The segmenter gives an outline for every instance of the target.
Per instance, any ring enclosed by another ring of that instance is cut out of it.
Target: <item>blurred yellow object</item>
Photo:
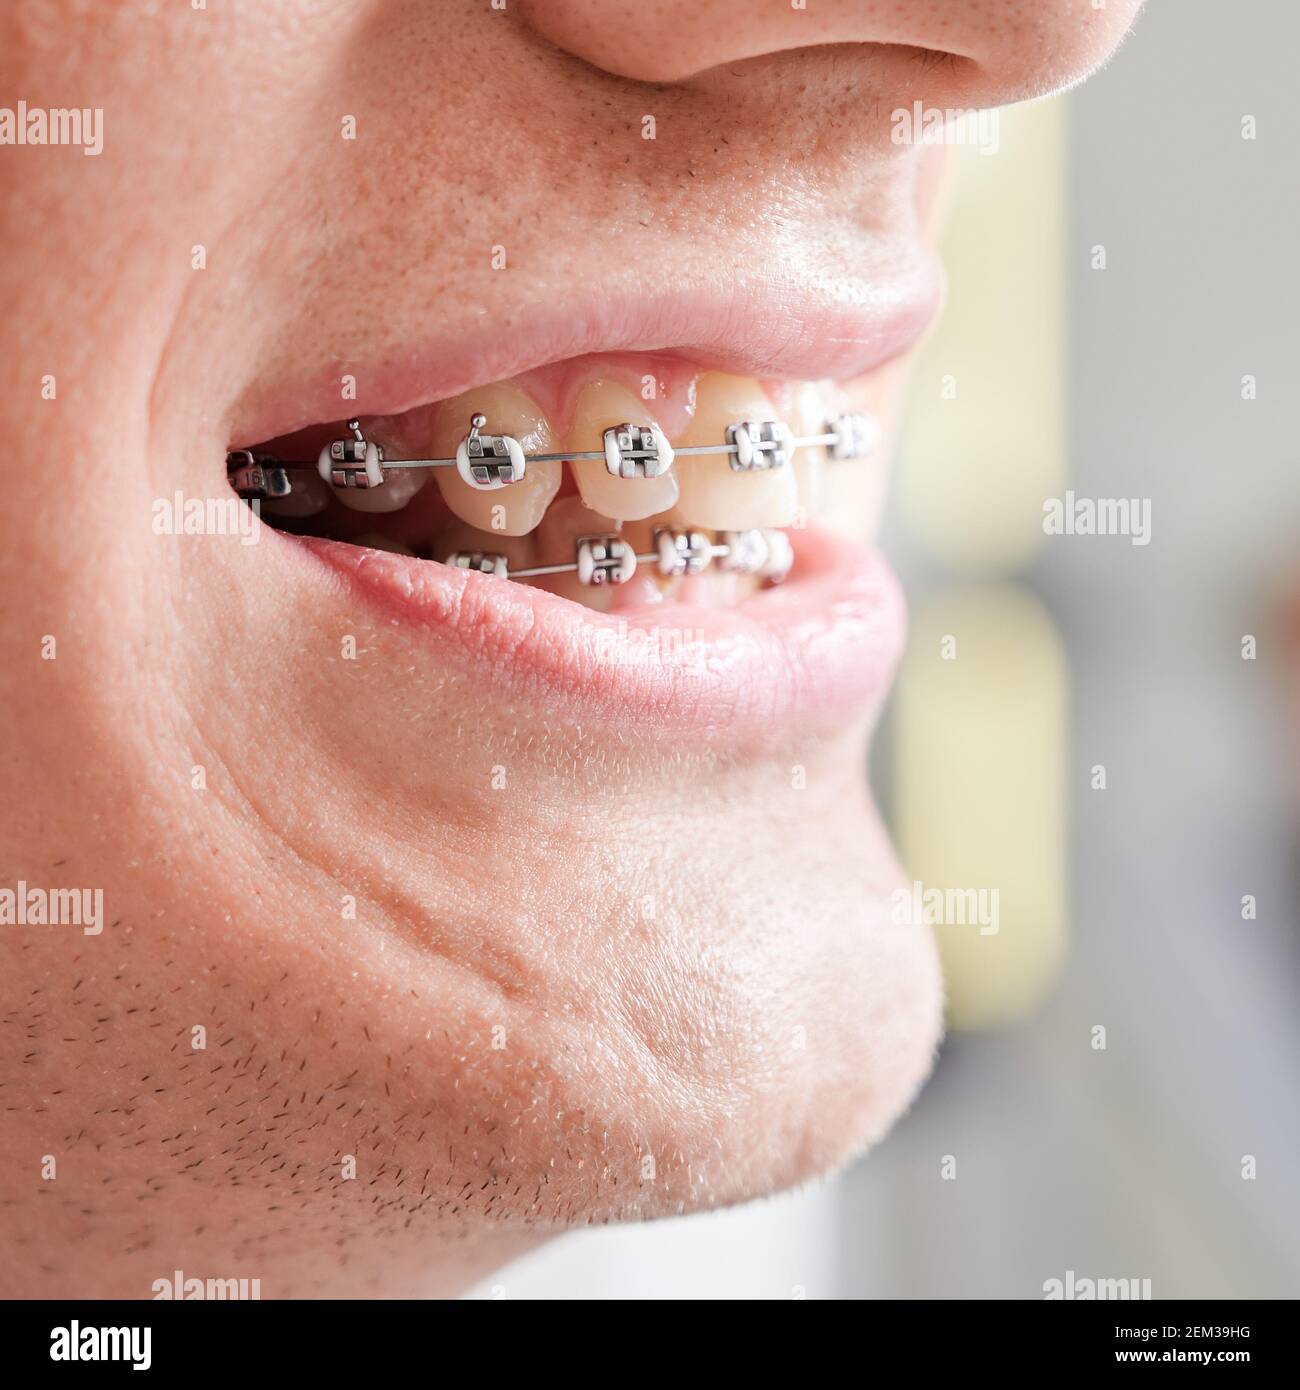
[[[1025,564],[1043,542],[1043,499],[1060,495],[1065,476],[1065,104],[1051,101],[1001,111],[997,153],[983,154],[975,146],[957,147],[952,152],[952,212],[941,248],[949,279],[948,301],[937,329],[923,350],[911,382],[907,433],[899,471],[900,499],[909,528],[934,558],[955,571],[989,576]]]
[[[947,890],[945,919],[934,926],[943,957],[951,1027],[993,1027],[1025,1015],[1051,984],[1064,956],[1067,931],[1066,858],[1066,676],[1062,647],[1049,614],[1030,593],[1010,583],[971,582],[934,596],[916,611],[895,708],[895,830],[908,874],[929,889]],[[950,279],[949,305],[916,366],[899,469],[900,502],[908,528],[937,568],[983,581],[1014,574],[1044,544],[1043,503],[1065,489],[1065,119],[1063,103],[1031,104],[1001,112],[995,154],[973,145],[953,150],[952,216],[941,248]],[[965,898],[974,903],[997,902],[998,931],[953,918]]]
[[[1050,617],[1036,598],[1012,584],[956,586],[929,599],[914,616],[910,643],[900,676],[894,717],[895,783],[894,827],[906,872],[928,889],[976,891],[996,904],[996,932],[972,923],[939,922],[934,927],[943,960],[952,1027],[986,1028],[1021,1018],[1051,985],[1063,958],[1066,938],[1066,793],[1065,789],[1066,671],[1063,650]]]

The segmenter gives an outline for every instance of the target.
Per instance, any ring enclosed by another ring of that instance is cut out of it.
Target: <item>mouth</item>
[[[843,470],[881,468],[879,423],[860,408],[864,382],[745,374],[739,365],[877,366],[902,354],[927,324],[937,297],[930,288],[875,295],[870,311],[853,292],[854,310],[820,311],[827,341],[814,353],[803,319],[783,333],[733,338],[730,347],[604,350],[547,362],[490,384],[420,400],[433,359],[366,374],[377,386],[347,421],[300,425],[313,393],[299,391],[296,405],[263,414],[293,426],[237,456],[289,465],[290,495],[261,497],[260,513],[304,603],[357,598],[406,641],[432,649],[440,672],[461,664],[465,678],[532,701],[541,693],[580,720],[626,719],[715,732],[722,725],[769,729],[776,720],[845,722],[882,699],[902,644],[903,606],[892,572],[878,552],[835,534],[836,478]],[[484,356],[468,349],[458,371],[482,379]]]

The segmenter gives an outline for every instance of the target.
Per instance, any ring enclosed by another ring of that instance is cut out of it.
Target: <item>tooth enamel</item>
[[[403,509],[422,488],[428,479],[418,470],[385,471],[382,465],[383,452],[377,441],[367,439],[357,420],[347,421],[346,432],[323,446],[318,457],[317,469],[320,478],[350,511],[365,513],[390,513]]]
[[[463,481],[476,490],[493,491],[523,481],[526,475],[525,452],[519,440],[507,434],[481,434],[488,422],[484,413],[475,413],[470,420],[469,434],[461,440],[456,452],[457,471]]]
[[[611,448],[605,441],[605,432],[629,424],[654,429],[658,427],[647,402],[619,383],[598,380],[587,385],[576,400],[572,425],[561,447],[581,453],[606,448],[607,459],[574,460],[569,464],[585,506],[614,520],[640,520],[672,508],[678,497],[678,468],[670,467],[653,477],[613,477],[608,459]]]
[[[619,522],[587,508],[579,495],[570,495],[555,500],[531,539],[535,541],[535,564],[542,565],[576,562],[578,542],[584,537],[606,535],[620,532]],[[618,586],[591,586],[582,583],[574,573],[541,578],[537,585],[566,598],[606,612],[614,602],[613,595],[619,592]]]
[[[794,469],[790,466],[767,470],[736,472],[726,454],[680,458],[677,469],[680,493],[675,512],[694,526],[715,529],[743,529],[786,526],[797,520],[800,494]],[[683,446],[723,442],[728,428],[741,422],[771,420],[773,413],[771,404],[757,381],[716,373],[705,373],[697,382],[695,414],[678,442]]]
[[[542,565],[560,563],[574,560],[576,542],[580,537],[618,532],[620,528],[617,520],[588,508],[579,496],[571,495],[559,499],[550,507],[535,534],[537,563]]]
[[[825,446],[806,446],[795,450],[793,464],[801,510],[805,518],[819,514],[823,503],[827,465],[827,452]],[[824,433],[828,416],[825,393],[819,384],[809,382],[800,387],[796,409],[796,428],[799,436],[810,437]]]
[[[388,470],[383,483],[373,488],[338,488],[333,489],[340,502],[352,511],[377,514],[394,512],[403,509],[422,489],[428,481],[429,470]]]
[[[883,422],[879,413],[879,404],[871,389],[855,388],[850,394],[827,385],[820,401],[809,395],[801,428],[805,433],[844,432],[846,442],[815,451],[823,459],[815,489],[809,492],[805,507],[824,527],[856,541],[877,534],[885,487],[886,471],[879,456],[884,444]],[[842,452],[857,454],[853,459],[836,458]],[[812,450],[800,450],[798,457],[811,456]]]
[[[563,463],[529,463],[521,480],[487,491],[475,487],[451,467],[434,470],[441,495],[453,513],[471,526],[497,537],[519,537],[537,528],[562,482]],[[435,411],[430,448],[433,457],[454,457],[469,434],[471,417],[480,412],[486,417],[483,434],[508,436],[518,441],[524,454],[554,452],[549,425],[532,398],[510,384],[497,384],[468,392],[439,404]]]

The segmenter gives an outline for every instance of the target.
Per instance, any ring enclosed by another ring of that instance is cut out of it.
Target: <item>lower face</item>
[[[397,1109],[453,1118],[457,1137],[420,1180],[457,1196],[444,1215],[538,1235],[563,1223],[632,1219],[696,1209],[787,1186],[836,1166],[885,1130],[924,1076],[937,1032],[939,982],[928,935],[892,921],[888,903],[901,876],[865,785],[865,748],[903,642],[903,601],[885,560],[868,542],[884,482],[883,441],[864,458],[837,462],[824,444],[795,449],[781,468],[738,473],[724,456],[680,456],[657,478],[616,479],[600,459],[529,464],[523,481],[491,491],[472,487],[455,469],[392,471],[379,489],[334,488],[304,470],[297,496],[262,504],[256,545],[226,548],[246,641],[266,652],[255,683],[259,711],[280,711],[284,738],[251,756],[247,728],[221,728],[222,764],[238,782],[264,758],[276,773],[256,780],[258,835],[293,873],[286,903],[259,902],[247,928],[300,915],[299,892],[315,903],[334,949],[293,965],[295,978],[367,975],[385,1008],[357,1011],[375,1084],[379,1052],[408,1068]],[[780,418],[796,437],[818,436],[847,412],[887,422],[901,369],[896,362],[850,382],[765,380],[703,367],[672,351],[573,358],[394,415],[362,416],[362,430],[391,459],[453,457],[474,415],[533,454],[599,452],[605,430],[627,421],[657,425],[677,449],[720,443],[734,421]],[[662,529],[724,539],[747,531],[788,536],[794,564],[781,581],[712,564],[696,576],[664,575],[652,558]],[[509,571],[570,563],[583,536],[623,538],[642,561],[626,583],[584,583],[574,572],[520,580],[455,567],[452,555],[505,557]],[[255,444],[283,458],[309,458],[348,429],[335,422]],[[410,1173],[426,1146],[397,1144],[388,1160]],[[355,898],[357,921],[332,921]]]
[[[150,226],[89,328],[124,351],[86,364],[65,315],[29,305],[62,395],[26,437],[112,485],[59,494],[15,481],[33,528],[2,562],[27,604],[4,619],[6,707],[26,734],[9,770],[33,799],[2,826],[16,877],[104,888],[103,934],[7,937],[6,1006],[31,1050],[10,1091],[40,1119],[26,1140],[62,1154],[61,1180],[41,1202],[15,1243],[50,1240],[42,1277],[81,1292],[131,1294],[163,1268],[260,1276],[274,1294],[453,1290],[529,1244],[574,1224],[673,1214],[772,1191],[836,1167],[884,1132],[924,1079],[938,1033],[940,984],[929,934],[890,920],[899,869],[865,785],[865,751],[903,641],[903,602],[872,540],[906,342],[863,364],[809,349],[792,366],[768,344],[730,350],[725,312],[691,333],[565,334],[494,371],[492,354],[429,354],[413,385],[413,324],[447,341],[480,309],[507,329],[529,314],[535,287],[588,273],[627,295],[626,254],[579,218],[538,233],[560,260],[510,283],[456,270],[478,247],[411,252],[423,281],[379,270],[368,241],[339,236],[330,263],[217,227],[228,189],[185,216],[219,248],[200,277],[153,279],[166,236]],[[533,453],[561,454],[506,490],[478,491],[451,469],[392,474],[377,490],[336,490],[308,472],[243,535],[190,535],[153,524],[172,497],[226,498],[225,450],[253,446],[311,460],[353,411],[388,459],[452,456],[474,413]],[[657,423],[675,447],[718,443],[734,421],[779,418],[804,438],[847,410],[878,420],[884,437],[869,457],[839,463],[809,444],[779,469],[737,473],[724,457],[683,456],[658,478],[614,478],[600,461],[572,461],[622,421]],[[662,529],[787,534],[794,564],[781,583],[714,564],[699,576],[667,576],[645,561],[627,584],[584,585],[571,573],[520,581],[445,564],[451,554],[502,555],[513,570],[569,562],[582,536],[617,536],[648,557]],[[708,219],[644,246],[659,275],[689,283]],[[880,195],[910,229],[928,220],[927,181],[911,173]],[[496,216],[521,230],[558,185],[550,181]],[[330,293],[352,281],[365,307],[355,355],[342,348],[354,309]],[[240,342],[248,300],[280,306],[255,344]],[[320,298],[300,290],[305,266],[320,274]],[[363,362],[355,401],[337,388]],[[39,659],[43,635],[57,636],[57,660]]]

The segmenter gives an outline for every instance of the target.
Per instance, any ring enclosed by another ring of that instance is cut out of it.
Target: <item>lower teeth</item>
[[[752,575],[776,584],[786,577],[793,563],[793,550],[787,533],[780,530],[754,530],[722,533],[716,540],[699,531],[684,531],[661,528],[654,531],[655,551],[638,555],[630,543],[615,533],[580,538],[576,543],[574,562],[511,569],[504,555],[480,551],[454,551],[442,561],[449,566],[519,580],[574,574],[584,586],[623,585],[636,574],[639,563],[653,563],[662,577],[671,578],[699,574],[715,560],[728,572]]]

